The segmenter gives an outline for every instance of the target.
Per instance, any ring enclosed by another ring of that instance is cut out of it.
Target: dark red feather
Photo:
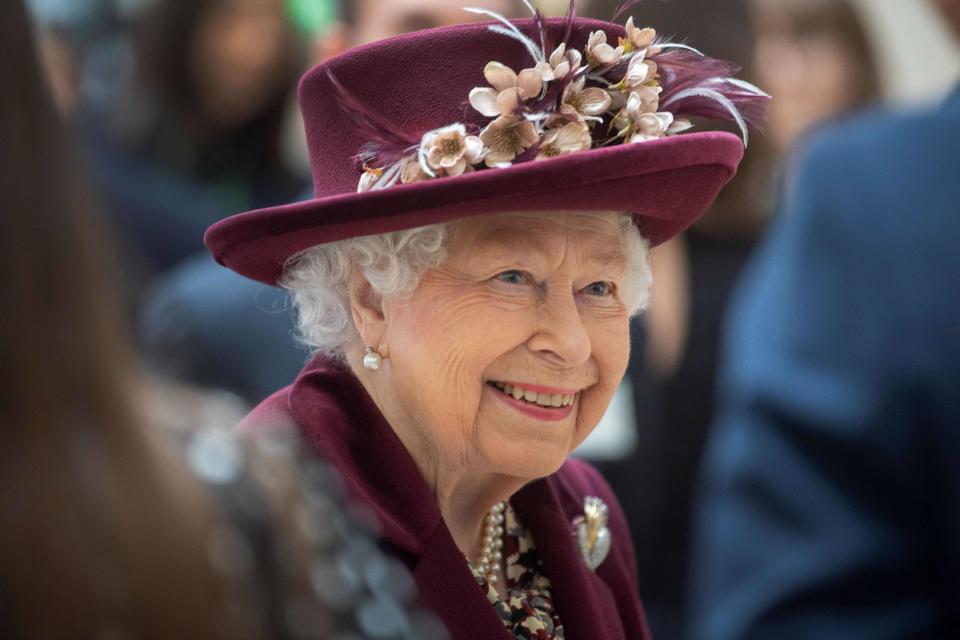
[[[617,6],[611,19],[611,22],[615,22],[626,12],[642,0],[622,0]]]
[[[545,18],[539,7],[537,7],[534,14],[534,21],[537,31],[538,40],[544,50],[544,55],[549,56],[550,52],[547,48],[547,33],[545,21]]]
[[[361,137],[367,140],[355,157],[358,165],[386,166],[400,160],[419,144],[420,135],[408,133],[399,128],[381,114],[373,110],[343,86],[330,70],[326,70],[327,76],[334,89],[338,106]]]
[[[658,65],[658,71],[661,77],[660,81],[663,91],[660,101],[666,101],[673,95],[691,87],[698,86],[713,78],[729,78],[736,74],[740,69],[738,65],[727,61],[708,57],[687,49],[679,48],[671,48],[649,57]]]
[[[570,0],[564,20],[561,27],[562,38],[559,42],[569,43],[573,34],[573,28],[576,15],[576,11],[575,0]],[[560,43],[551,44],[546,52],[548,56]]]
[[[706,83],[703,88],[711,89],[718,92],[731,101],[737,109],[750,129],[760,132],[764,130],[767,121],[768,107],[770,97],[764,94],[759,94],[728,82]],[[715,100],[708,97],[694,95],[677,100],[666,108],[680,117],[697,116],[730,122],[732,118],[727,110]]]

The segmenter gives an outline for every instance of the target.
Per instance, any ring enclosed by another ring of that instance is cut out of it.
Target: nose
[[[553,364],[566,367],[583,364],[591,357],[592,345],[572,291],[563,293],[557,292],[547,296],[538,307],[536,331],[528,342],[528,347],[533,351],[545,357]]]

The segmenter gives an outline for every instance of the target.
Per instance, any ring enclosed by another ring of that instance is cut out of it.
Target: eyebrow
[[[589,260],[598,262],[606,266],[612,265],[625,270],[627,266],[627,260],[623,250],[610,249],[603,252],[596,256],[591,256]]]

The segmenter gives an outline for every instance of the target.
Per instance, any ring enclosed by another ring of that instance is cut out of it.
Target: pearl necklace
[[[495,504],[485,519],[486,524],[482,544],[482,550],[479,563],[475,568],[480,575],[491,585],[495,584],[498,579],[498,574],[502,558],[502,552],[504,529],[504,512],[506,508],[505,501]]]

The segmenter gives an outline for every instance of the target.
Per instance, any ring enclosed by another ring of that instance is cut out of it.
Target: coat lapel
[[[382,526],[381,536],[387,548],[391,548],[410,567],[423,605],[435,612],[446,625],[453,638],[482,638],[486,640],[511,640],[509,633],[470,571],[466,561],[444,523],[434,497],[411,457],[351,372],[318,358],[306,368],[292,388],[289,402],[290,410],[307,439],[321,457],[338,470],[350,499],[372,508]]]
[[[476,638],[486,640],[513,640],[511,635],[471,573],[464,557],[455,544],[445,524],[440,523],[431,537],[424,545],[424,549],[413,571],[414,578],[419,589],[421,602],[439,616],[446,625],[453,639]]]
[[[435,499],[412,458],[354,375],[344,367],[318,358],[303,371],[290,392],[290,409],[306,438],[319,455],[338,470],[350,499],[371,508],[382,526],[381,537],[391,545],[413,556],[421,555],[425,540],[431,536],[442,518]]]
[[[545,573],[551,583],[551,593],[568,639],[587,638],[591,640],[625,640],[625,634],[609,587],[586,563],[581,556],[574,537],[573,519],[578,513],[567,514],[556,492],[546,478],[530,484],[515,495],[512,504],[531,533],[540,555]]]

